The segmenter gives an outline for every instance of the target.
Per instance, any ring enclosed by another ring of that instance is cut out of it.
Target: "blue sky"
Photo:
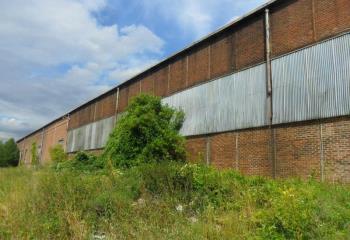
[[[238,17],[266,2],[265,0],[157,0],[13,0],[11,1],[0,1],[0,139],[5,139],[10,137],[19,138],[103,92],[143,70]]]

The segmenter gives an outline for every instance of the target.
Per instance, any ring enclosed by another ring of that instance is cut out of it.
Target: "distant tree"
[[[9,139],[4,143],[0,141],[0,167],[17,166],[18,166],[19,160],[19,150],[15,141],[13,140],[15,139]]]
[[[0,167],[4,167],[5,166],[4,151],[4,145],[2,141],[0,139]]]

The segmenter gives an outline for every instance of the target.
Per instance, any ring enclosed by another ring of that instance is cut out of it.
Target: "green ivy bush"
[[[38,150],[36,142],[33,142],[31,148],[31,162],[32,166],[37,166],[39,165],[39,161]]]
[[[63,148],[62,145],[58,144],[57,144],[49,150],[51,161],[55,163],[63,162],[67,160],[68,158],[68,157]]]
[[[92,172],[105,169],[105,165],[102,158],[93,154],[82,151],[76,153],[72,159],[68,161],[64,161],[56,162],[53,166],[54,169],[59,171],[64,170],[69,170],[83,172],[87,173],[88,172]]]
[[[162,104],[160,98],[153,96],[143,94],[134,98],[128,107],[124,116],[119,120],[108,141],[103,156],[106,162],[110,160],[115,167],[127,168],[144,163],[171,161],[185,162],[185,155],[184,138],[180,136],[179,131],[184,120],[184,113]]]

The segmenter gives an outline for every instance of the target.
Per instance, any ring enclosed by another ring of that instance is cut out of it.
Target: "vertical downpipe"
[[[236,133],[235,136],[235,158],[236,162],[235,163],[235,167],[236,171],[239,171],[239,133]]]
[[[45,128],[43,128],[42,133],[41,139],[40,152],[40,163],[42,163],[43,159],[42,161],[43,150],[44,136],[45,132]]]
[[[115,118],[116,118],[115,122],[117,122],[118,109],[119,101],[119,94],[120,88],[119,87],[117,88],[116,101],[115,114]]]
[[[64,146],[64,150],[67,154],[68,150],[67,152],[68,148],[68,139],[69,141],[68,136],[68,130],[70,118],[70,115],[68,114],[64,117],[67,119],[66,126],[66,131],[67,133]]]
[[[209,135],[206,139],[206,163],[209,167],[211,160],[210,161],[211,150],[210,137]]]
[[[118,119],[118,110],[119,110],[118,108],[119,102],[120,88],[119,87],[117,88],[116,99],[115,114],[115,121],[114,126],[116,126]]]
[[[272,175],[274,179],[276,176],[276,168],[275,145],[275,135],[274,131],[272,127],[273,113],[272,90],[272,82],[271,59],[271,49],[270,26],[270,16],[269,9],[265,9],[265,42],[266,50],[265,48],[266,60],[266,68],[267,90],[267,112],[270,135],[269,151],[270,161],[272,164]]]
[[[186,82],[185,80],[186,89],[188,87],[189,73],[188,69],[189,71],[189,57],[187,54],[186,59],[186,78],[185,76],[186,80],[185,78]]]
[[[321,182],[324,182],[324,154],[323,137],[323,127],[322,129],[323,125],[321,121],[319,125],[320,135],[320,168],[321,178]]]
[[[171,76],[170,78],[171,69],[171,65],[169,63],[168,67],[168,71],[167,82],[167,93],[165,94],[170,94],[170,84],[171,78],[170,80]]]

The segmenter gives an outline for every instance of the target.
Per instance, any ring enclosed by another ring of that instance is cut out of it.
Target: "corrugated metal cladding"
[[[272,60],[273,94],[273,124],[286,123],[346,115],[350,114],[350,33],[339,37],[276,59]],[[190,136],[264,126],[268,125],[267,112],[266,77],[266,64],[262,64],[234,74],[185,90],[163,99],[162,102],[171,106],[181,109],[185,112],[185,122],[180,132],[185,136]],[[115,124],[115,116],[68,131],[68,152],[74,152],[80,150],[98,149],[104,147],[109,135]]]
[[[180,132],[185,136],[198,135],[203,134],[226,131],[245,128],[263,126],[267,124],[266,114],[266,65],[262,64],[257,66],[205,84],[189,89],[183,91],[163,99],[162,102],[176,108],[181,109],[185,112],[185,122]]]
[[[95,122],[86,125],[72,130],[68,131],[68,141],[67,152],[74,152],[82,150],[86,150],[97,149],[104,147],[108,139],[109,135],[112,131],[115,125],[115,116],[108,118]]]
[[[273,87],[273,112],[274,116],[273,121],[274,124],[293,122],[346,115],[350,114],[350,33],[342,36],[282,57],[273,61],[272,65]]]

